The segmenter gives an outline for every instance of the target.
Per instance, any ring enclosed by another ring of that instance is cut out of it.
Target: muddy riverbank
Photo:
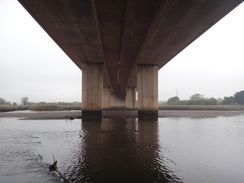
[[[82,110],[75,110],[71,111],[41,111],[43,112],[26,111],[3,112],[0,113],[0,118],[9,117],[14,117],[24,119],[77,119],[82,118],[81,111]],[[185,117],[198,118],[209,117],[226,116],[230,116],[239,115],[244,113],[244,110],[229,110],[231,111],[223,110],[224,111],[218,110],[159,110],[158,112],[158,116],[161,117]],[[137,118],[137,111],[135,110],[130,111],[124,110],[112,110],[110,111],[103,111],[103,117],[106,118]]]

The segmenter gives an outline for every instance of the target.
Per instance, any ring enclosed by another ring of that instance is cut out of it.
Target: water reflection
[[[158,139],[158,121],[137,121],[137,119],[104,119],[100,122],[82,122],[81,129],[82,130],[80,148],[78,152],[78,160],[70,167],[67,175],[72,182],[135,182],[133,183],[140,182],[181,182],[164,164],[164,160],[162,155],[159,150],[160,149]]]
[[[51,182],[63,182],[56,174],[48,171],[48,164],[53,162],[52,153],[58,161],[58,170],[67,178],[72,182],[160,182],[213,183],[217,182],[226,183],[232,182],[239,183],[244,183],[243,171],[244,167],[244,160],[243,156],[244,148],[244,115],[229,117],[205,118],[195,119],[197,118],[159,118],[158,121],[138,121],[135,119],[105,119],[99,122],[82,122],[78,119],[74,120],[18,120],[14,118],[0,118],[0,182],[6,183]]]

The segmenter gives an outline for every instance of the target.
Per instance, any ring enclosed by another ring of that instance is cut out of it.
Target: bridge
[[[82,71],[82,104],[83,106],[82,115],[97,113],[100,114],[102,110],[114,106],[126,105],[129,108],[137,108],[139,116],[147,114],[157,115],[158,105],[158,70],[166,64],[181,51],[222,18],[236,7],[244,1],[242,0],[18,0],[30,14],[70,58]],[[138,91],[138,104],[136,104],[136,94]]]

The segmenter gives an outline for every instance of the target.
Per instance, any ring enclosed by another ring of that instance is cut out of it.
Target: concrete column
[[[120,106],[124,105],[124,101],[116,96],[113,91],[111,87],[104,87],[103,90],[103,109],[111,109],[111,107],[122,107]]]
[[[111,93],[110,97],[111,97],[110,103],[111,107],[116,107],[114,108],[118,107],[122,107],[124,104],[124,100],[122,100],[122,99],[117,97],[117,95],[115,95],[115,94],[112,90]]]
[[[136,88],[134,87],[127,87],[126,98],[125,105],[126,105],[128,109],[135,109],[136,107]]]
[[[111,87],[103,87],[103,109],[110,109],[111,108],[110,101]]]
[[[150,119],[159,117],[158,116],[158,66],[156,65],[137,65],[137,79],[138,99],[138,115],[139,119],[144,119],[148,118]]]
[[[103,64],[97,63],[88,63],[90,64],[86,64],[85,68],[82,71],[82,118],[86,117],[88,120],[90,116],[95,117],[101,117],[102,113],[102,109],[103,89]]]

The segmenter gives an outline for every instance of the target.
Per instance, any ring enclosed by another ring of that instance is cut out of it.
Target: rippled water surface
[[[244,183],[244,115],[239,116],[208,118],[159,118],[158,121],[139,121],[136,119],[104,119],[99,122],[81,122],[81,120],[19,120],[15,118],[0,118],[0,183],[31,183],[36,182],[51,183],[64,182],[57,173],[49,171],[48,166],[53,163],[53,154],[58,162],[58,171],[70,182],[141,182],[157,182],[216,183]]]

